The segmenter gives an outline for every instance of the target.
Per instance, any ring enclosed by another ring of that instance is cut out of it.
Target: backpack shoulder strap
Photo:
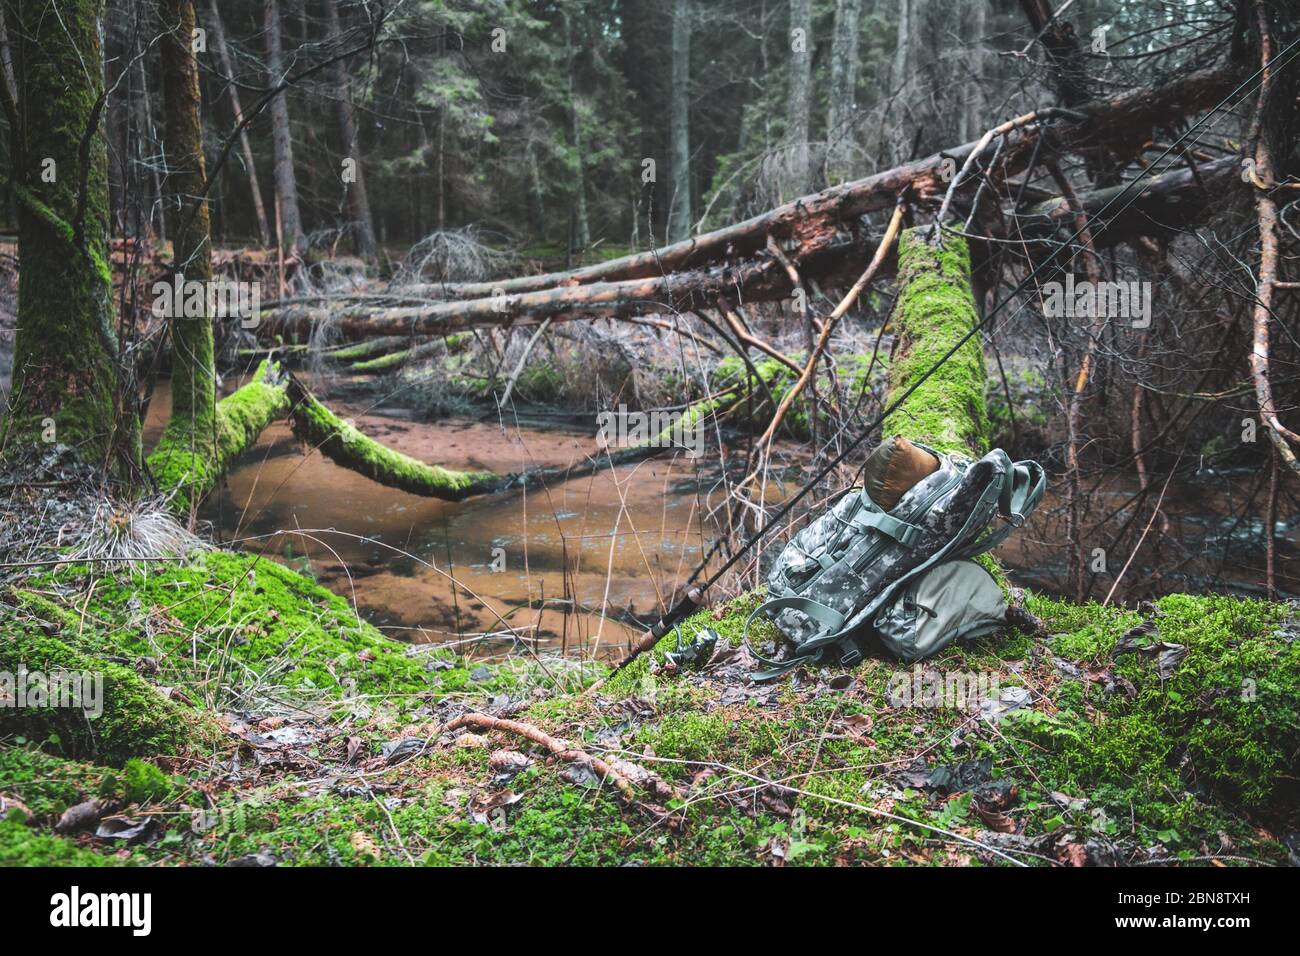
[[[1046,485],[1046,475],[1044,470],[1036,461],[1024,460],[1013,464],[996,479],[1001,483],[998,501],[999,514],[1005,519],[1005,523],[967,545],[954,550],[951,556],[955,558],[970,558],[996,547],[1020,527],[1042,499]]]
[[[742,636],[742,643],[753,657],[762,664],[768,665],[768,669],[754,672],[751,676],[754,681],[770,679],[781,675],[804,663],[819,659],[825,647],[836,642],[845,623],[845,618],[841,613],[822,603],[800,596],[786,596],[765,601],[752,611],[746,619]],[[749,642],[748,635],[751,624],[761,613],[792,609],[800,611],[819,625],[814,637],[798,645],[800,653],[796,657],[783,661],[769,659],[757,653]]]

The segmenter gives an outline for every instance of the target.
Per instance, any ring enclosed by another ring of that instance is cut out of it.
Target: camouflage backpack
[[[907,661],[930,655],[956,638],[983,634],[1002,625],[1006,604],[993,577],[969,559],[1002,543],[1039,503],[1045,487],[1044,471],[1035,461],[1014,462],[999,448],[975,462],[915,446],[938,461],[929,474],[897,493],[897,503],[885,511],[867,489],[884,498],[879,482],[849,492],[799,533],[783,549],[768,576],[768,599],[748,617],[745,634],[758,614],[769,614],[794,648],[783,662],[753,655],[770,669],[754,673],[756,681],[777,676],[803,663],[855,664],[873,639]],[[987,531],[996,516],[1005,523]]]

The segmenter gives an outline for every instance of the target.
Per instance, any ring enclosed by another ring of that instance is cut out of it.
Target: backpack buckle
[[[862,651],[855,647],[843,654],[840,660],[841,666],[848,667],[852,667],[862,660],[863,656]]]

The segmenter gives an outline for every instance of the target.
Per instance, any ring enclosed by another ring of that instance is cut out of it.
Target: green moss
[[[328,354],[331,359],[340,362],[357,362],[365,359],[369,359],[401,347],[409,341],[407,338],[398,336],[386,336],[362,340],[358,342],[330,350]]]
[[[113,865],[116,860],[82,849],[68,839],[34,831],[17,817],[0,820],[0,867],[42,867],[63,866],[84,867],[88,866],[99,867]]]
[[[144,803],[158,801],[169,795],[172,790],[172,784],[159,768],[152,764],[137,758],[132,758],[125,763],[122,776],[125,798],[130,803]]]
[[[16,10],[10,28],[41,53],[24,68],[18,88],[20,115],[41,118],[26,125],[22,167],[16,169],[12,192],[18,200],[18,231],[23,265],[18,278],[18,315],[9,410],[0,440],[7,453],[42,446],[47,418],[54,421],[57,442],[72,448],[87,462],[132,471],[136,423],[120,415],[114,399],[119,380],[110,270],[107,263],[108,211],[107,151],[99,109],[104,77],[99,25],[103,4],[88,0],[61,4],[59,17],[33,6]],[[45,161],[53,161],[55,175],[47,178]]]
[[[340,465],[350,468],[382,484],[420,495],[455,501],[499,487],[501,478],[490,472],[464,472],[424,463],[387,447],[363,434],[351,424],[340,419],[313,397],[306,395],[293,408],[294,432]]]
[[[0,792],[15,796],[23,802],[37,819],[52,825],[67,808],[92,797],[115,791],[113,773],[92,765],[55,756],[37,748],[34,744],[22,745],[0,745]]]
[[[215,405],[215,421],[208,430],[192,431],[187,419],[173,417],[147,461],[156,480],[163,491],[174,492],[172,507],[181,512],[187,512],[191,504],[206,495],[237,456],[256,442],[257,438],[270,423],[288,413],[289,401],[285,384],[278,380],[279,369],[264,360],[249,382]]]
[[[915,391],[882,424],[882,437],[904,436],[944,452],[980,455],[987,451],[989,426],[985,400],[986,371],[980,340],[975,335],[944,362],[944,358],[979,321],[970,287],[969,251],[961,237],[945,237],[942,250],[929,244],[929,228],[904,231],[899,244],[899,281],[901,291],[896,311],[897,332],[900,338],[889,373],[888,406],[916,385]],[[937,366],[937,371],[922,382],[923,375]]]
[[[531,400],[537,402],[554,402],[562,395],[565,384],[564,376],[548,361],[537,361],[529,364],[521,373],[517,385],[521,393]]]
[[[731,729],[729,723],[722,714],[686,713],[667,715],[656,730],[643,732],[641,742],[651,744],[659,757],[686,761],[700,762],[720,757],[721,748]]]
[[[1154,654],[1125,653],[1113,658],[1117,638],[1143,621],[1139,615],[1110,608],[1079,607],[1038,599],[1031,606],[1053,630],[1064,628],[1051,642],[1055,653],[1094,668],[1110,666],[1133,690],[1106,695],[1093,683],[1067,682],[1053,722],[1031,717],[1020,718],[1021,732],[1054,755],[1053,771],[1086,788],[1118,782],[1160,821],[1169,815],[1168,794],[1189,789],[1208,789],[1250,806],[1279,812],[1300,807],[1295,781],[1300,772],[1295,745],[1300,733],[1300,648],[1281,633],[1285,607],[1218,596],[1173,595],[1157,601],[1153,632],[1137,640],[1182,645],[1187,653],[1166,679],[1160,676]]]
[[[360,373],[375,373],[392,370],[399,367],[405,363],[411,355],[413,349],[404,349],[372,358],[355,362],[349,366],[349,371]]]
[[[197,555],[192,566],[170,567],[144,577],[106,578],[93,591],[89,605],[97,619],[109,623],[118,652],[163,657],[178,663],[194,659],[188,681],[201,682],[205,676],[240,685],[264,679],[283,686],[339,692],[353,688],[366,693],[415,693],[440,686],[420,660],[406,656],[403,648],[357,617],[347,601],[275,561],[248,554],[215,551]],[[145,612],[163,615],[175,625],[149,634],[131,617],[133,603]]]
[[[746,616],[763,601],[763,590],[759,589],[741,595],[726,604],[719,616],[711,609],[700,610],[681,624],[682,640],[689,643],[702,628],[711,628],[734,647],[739,647],[742,641]],[[662,666],[667,654],[675,650],[677,642],[676,634],[670,632],[649,651],[641,655],[609,678],[603,688],[605,693],[614,696],[633,696],[644,692],[652,661]],[[757,646],[780,639],[780,633],[773,622],[764,616],[756,619],[750,628],[750,639]]]
[[[31,625],[12,620],[5,623],[6,637],[0,644],[0,670],[16,675],[21,671],[40,672],[48,676],[60,672],[102,680],[102,713],[94,717],[96,701],[86,697],[87,714],[81,707],[36,706],[0,708],[0,734],[28,739],[60,754],[84,758],[111,765],[120,765],[132,756],[176,753],[215,737],[213,729],[164,698],[140,676],[122,665],[99,660],[75,650],[62,640],[41,633]]]

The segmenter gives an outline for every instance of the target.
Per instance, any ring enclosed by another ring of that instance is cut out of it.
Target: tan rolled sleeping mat
[[[884,441],[873,451],[864,465],[864,486],[871,499],[884,511],[892,510],[908,490],[940,467],[940,462],[936,456],[912,443],[904,437],[896,436]]]

